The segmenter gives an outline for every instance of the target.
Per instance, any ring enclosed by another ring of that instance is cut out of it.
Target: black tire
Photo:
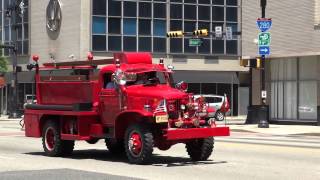
[[[221,111],[217,111],[215,115],[215,119],[218,121],[223,121],[225,117],[225,116]]]
[[[214,144],[214,138],[212,137],[204,139],[196,139],[186,143],[186,148],[188,153],[190,157],[193,161],[204,161],[208,159],[212,153],[213,152]]]
[[[51,121],[47,121],[43,128],[42,133],[42,140],[43,148],[47,156],[53,156],[51,157],[61,156],[67,156],[72,154],[74,147],[74,141],[70,140],[61,140],[60,130],[58,124],[54,122]],[[49,146],[47,139],[50,133],[52,133],[51,134],[53,138],[52,142]]]
[[[110,153],[115,154],[124,154],[125,150],[124,146],[124,142],[123,140],[109,139],[105,139],[105,143]]]
[[[125,136],[125,140],[124,145],[125,143],[125,149],[127,157],[130,163],[135,164],[144,164],[148,163],[151,158],[153,150],[154,142],[153,135],[150,129],[146,126],[136,124],[138,125],[133,125],[128,127],[126,131]],[[135,153],[136,148],[132,146],[134,146],[134,142],[132,138],[133,134],[139,136],[141,144],[141,147],[139,153]]]
[[[95,144],[100,140],[96,138],[92,138],[94,139],[87,140],[85,141],[89,144]]]

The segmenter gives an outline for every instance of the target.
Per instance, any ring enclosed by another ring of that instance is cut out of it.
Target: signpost
[[[270,50],[271,34],[270,32],[266,32],[271,28],[272,23],[272,19],[270,18],[258,18],[257,21],[257,25],[260,31],[261,31],[258,35],[258,39],[259,55],[261,55],[263,60],[265,55],[270,55]]]
[[[263,56],[267,55],[270,55],[270,47],[268,46],[259,46],[259,54],[261,55],[265,55]]]
[[[271,37],[270,32],[261,32],[260,34],[259,32],[258,39],[258,45],[261,46],[270,46]]]
[[[192,38],[190,39],[189,40],[189,46],[193,47],[197,47],[201,46],[202,42],[203,44],[202,39],[198,38]]]
[[[257,21],[257,25],[261,32],[265,32],[269,30],[271,27],[272,23],[272,19],[270,18],[258,18]]]
[[[223,34],[222,33],[222,26],[216,26],[215,29],[215,34],[217,38],[221,38]]]
[[[232,40],[233,36],[232,27],[228,26],[227,28],[226,26],[226,40]]]

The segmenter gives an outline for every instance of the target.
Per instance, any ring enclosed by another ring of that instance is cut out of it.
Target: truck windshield
[[[173,82],[172,73],[166,72],[155,71],[151,71],[149,72],[137,73],[136,76],[136,80],[132,82],[128,82],[127,84],[128,86],[135,85],[149,85],[166,84],[172,87]]]

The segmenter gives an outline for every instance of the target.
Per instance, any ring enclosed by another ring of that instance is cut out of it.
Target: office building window
[[[108,0],[108,15],[111,16],[121,16],[122,10],[121,1],[118,1]],[[93,0],[96,1],[98,3],[100,3],[100,0]],[[99,5],[103,6],[104,4],[102,3]]]
[[[124,50],[125,51],[134,51],[138,50],[136,48],[136,37],[132,37],[124,36],[123,42]]]
[[[29,52],[29,37],[28,32],[29,34],[28,19],[28,5],[29,7],[28,0],[19,0],[16,2],[19,4],[23,1],[25,5],[25,10],[23,16],[17,16],[16,20],[17,34],[17,54],[20,55],[27,55]],[[2,16],[1,15],[0,22],[0,40],[2,44],[11,44],[13,39],[13,35],[14,35],[10,18],[6,18],[4,14],[4,13],[10,6],[13,1],[14,0],[0,0],[0,12]],[[5,56],[10,56],[8,48],[3,50],[1,50],[1,52],[3,51]]]
[[[139,43],[140,41],[139,46],[139,51],[144,51],[146,52],[151,51],[151,46],[152,48],[151,43],[151,38],[149,37],[139,37]]]
[[[125,1],[124,4],[124,16],[127,17],[136,17],[137,13],[137,8],[136,10],[137,3],[135,2]]]
[[[238,0],[173,0],[169,1],[163,0],[146,1],[148,0],[137,1],[125,0],[121,1],[107,0],[93,0],[92,19],[92,43],[97,43],[92,45],[92,51],[102,51],[103,49],[107,52],[122,51],[149,51],[157,53],[178,54],[199,54],[210,55],[214,54],[221,55],[238,55],[238,37],[234,35],[232,40],[227,40],[223,37],[217,39],[213,36],[203,37],[201,46],[197,47],[193,47],[189,46],[189,37],[170,39],[166,37],[166,32],[179,30],[190,33],[197,29],[207,29],[211,32],[214,31],[216,26],[221,26],[223,31],[230,26],[233,31],[238,31],[238,18],[239,11]],[[3,34],[3,39],[10,35]],[[107,42],[102,43],[103,39]]]
[[[93,5],[93,15],[106,15],[106,0],[93,0],[92,7]]]
[[[139,4],[139,17],[147,17],[145,18],[151,17],[151,12],[152,8],[151,7],[151,3],[141,2]]]
[[[113,36],[109,35],[108,38],[108,49],[111,51],[121,51],[121,36]]]
[[[151,35],[151,20],[147,19],[140,19],[139,22],[139,35]]]
[[[106,18],[104,17],[99,17],[93,16],[93,34],[105,34],[106,32]]]
[[[93,48],[97,51],[105,51],[106,49],[106,36],[102,35],[94,35],[92,39]]]
[[[154,24],[153,29],[154,32],[153,33],[154,36],[166,36],[166,21],[164,20],[154,20],[153,23]]]
[[[159,52],[163,53],[166,52],[166,38],[153,38],[153,52]]]
[[[123,34],[126,35],[136,35],[136,19],[123,19]]]
[[[119,18],[109,18],[108,21],[108,32],[111,34],[121,34],[121,19]]]

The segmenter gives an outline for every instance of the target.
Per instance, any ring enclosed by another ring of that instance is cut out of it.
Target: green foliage
[[[8,63],[6,57],[0,56],[0,73],[2,74],[8,71]]]

